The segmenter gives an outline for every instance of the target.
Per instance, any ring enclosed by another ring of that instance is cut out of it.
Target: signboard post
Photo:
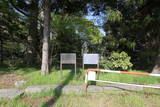
[[[61,53],[60,56],[60,70],[62,70],[62,65],[65,64],[74,64],[75,70],[75,76],[76,74],[76,53]]]
[[[97,68],[99,68],[99,54],[83,54],[83,70],[84,68],[85,63],[86,64],[90,65],[88,64],[92,65],[90,64],[97,65]]]

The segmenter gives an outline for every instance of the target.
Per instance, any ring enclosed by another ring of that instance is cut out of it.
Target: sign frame
[[[97,68],[99,68],[99,54],[95,53],[97,54],[88,53],[84,53],[86,54],[83,54],[83,70],[84,68],[85,63],[87,65],[97,65]]]
[[[76,53],[60,53],[60,70],[62,71],[63,64],[74,64],[75,72],[75,76],[76,74],[76,67],[77,69],[76,64]]]

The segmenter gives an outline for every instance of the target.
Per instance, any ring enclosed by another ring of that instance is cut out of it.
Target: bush
[[[126,70],[130,69],[133,65],[130,61],[131,57],[125,52],[117,53],[119,52],[113,52],[110,56],[103,59],[102,58],[101,64],[105,69],[109,69],[120,70]]]
[[[16,59],[12,60],[14,59],[9,59],[7,62],[8,68],[11,72],[15,71],[19,66],[22,67],[23,61],[20,59]]]

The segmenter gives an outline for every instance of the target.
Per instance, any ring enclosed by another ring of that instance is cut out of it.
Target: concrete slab
[[[77,86],[67,85],[66,86],[56,85],[47,85],[43,86],[31,86],[25,89],[25,93],[36,93],[47,90],[52,90],[50,89],[55,90],[60,90],[62,92],[84,92],[85,90],[84,86],[79,86],[81,85]],[[98,92],[113,91],[140,91],[144,89],[140,87],[138,87],[125,86],[119,85],[110,85],[100,86],[90,85],[89,87],[88,85],[87,91],[90,92]]]
[[[0,89],[0,98],[10,98],[10,99],[18,96],[24,93],[24,91],[23,90],[13,89]]]
[[[25,93],[36,93],[47,90],[52,90],[50,89],[55,90],[59,90],[63,92],[70,92],[68,91],[72,92],[70,91],[78,92],[83,90],[83,86],[68,86],[54,85],[44,85],[46,86],[42,85],[44,86],[32,86],[28,87],[25,89]]]

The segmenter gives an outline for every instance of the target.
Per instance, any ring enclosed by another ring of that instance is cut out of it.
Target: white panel
[[[62,53],[61,56],[61,63],[64,64],[76,64],[76,54],[74,53]]]
[[[83,64],[99,64],[99,54],[83,54]]]
[[[96,80],[96,72],[92,71],[89,71],[88,74],[88,80]]]

